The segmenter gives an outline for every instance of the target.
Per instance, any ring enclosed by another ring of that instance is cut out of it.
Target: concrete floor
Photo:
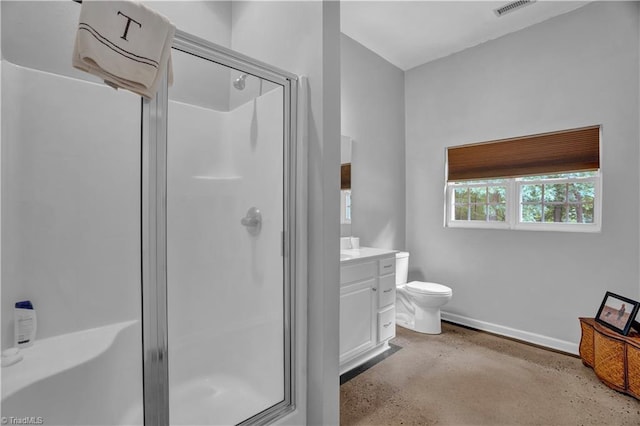
[[[342,425],[583,425],[640,425],[640,401],[612,390],[601,383],[590,368],[584,366],[579,358],[542,349],[478,331],[443,323],[443,334],[434,336],[422,334],[398,327],[396,338],[391,342],[403,348],[342,385],[340,421]]]

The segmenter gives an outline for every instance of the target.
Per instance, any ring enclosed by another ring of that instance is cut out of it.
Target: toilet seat
[[[411,291],[417,293],[431,295],[452,295],[452,289],[446,286],[436,283],[416,281],[413,281],[406,284],[406,288]]]

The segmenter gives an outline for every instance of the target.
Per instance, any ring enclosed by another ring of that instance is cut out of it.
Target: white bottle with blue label
[[[37,322],[36,321],[36,313],[31,302],[27,299],[26,301],[15,302],[14,315],[14,343],[16,347],[27,347],[32,345],[35,338]]]

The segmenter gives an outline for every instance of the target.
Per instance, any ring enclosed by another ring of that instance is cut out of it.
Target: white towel
[[[155,96],[164,71],[168,68],[168,82],[172,85],[171,47],[176,27],[165,17],[137,2],[125,1],[110,1],[84,0],[81,7],[79,23],[75,41],[72,63],[74,67],[98,76],[110,86],[124,88],[150,99]]]

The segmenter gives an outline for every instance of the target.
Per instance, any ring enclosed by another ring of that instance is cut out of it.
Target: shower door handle
[[[241,224],[246,227],[249,233],[254,235],[260,232],[262,221],[262,217],[261,213],[259,209],[255,207],[251,207],[247,212],[245,216],[241,220]]]

